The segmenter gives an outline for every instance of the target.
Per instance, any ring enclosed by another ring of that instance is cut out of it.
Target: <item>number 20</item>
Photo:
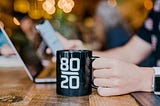
[[[77,76],[71,76],[69,77],[65,75],[61,75],[61,79],[62,78],[66,79],[62,81],[61,84],[61,88],[65,88],[68,89],[68,88],[74,89],[78,89],[79,87],[79,77]],[[73,81],[74,78],[76,81],[76,85],[73,85],[72,81]],[[67,83],[69,81],[70,82],[69,85],[69,87],[66,85],[64,84]],[[68,80],[68,78],[69,78],[69,79]]]

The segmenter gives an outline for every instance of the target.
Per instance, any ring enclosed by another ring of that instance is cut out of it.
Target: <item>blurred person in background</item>
[[[117,8],[110,5],[109,5],[107,1],[100,1],[97,6],[96,8],[95,19],[95,32],[100,39],[101,39],[100,41],[102,44],[103,45],[102,50],[106,50],[120,46],[124,45],[130,38],[131,34],[128,28],[127,29],[127,25],[117,9]]]
[[[108,50],[116,47],[121,46],[128,42],[131,37],[132,37],[132,33],[133,33],[129,27],[126,22],[121,15],[117,8],[112,6],[106,1],[102,1],[104,0],[100,1],[98,5],[97,5],[95,17],[95,33],[99,38],[99,42],[101,42],[102,46],[101,50]],[[144,60],[140,63],[139,62],[139,66],[153,66],[154,60],[155,60],[154,55],[153,53],[150,55]]]
[[[36,50],[38,48],[42,40],[40,36],[38,31],[36,30],[35,26],[38,22],[39,21],[35,21],[32,19],[26,14],[25,14],[18,12],[14,12],[14,17],[16,17],[20,23],[20,28],[25,35],[29,40],[30,42],[35,48]]]

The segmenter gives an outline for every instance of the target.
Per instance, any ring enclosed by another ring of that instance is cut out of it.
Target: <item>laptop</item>
[[[15,51],[15,55],[17,56],[17,61],[19,60],[22,64],[23,67],[30,79],[31,80],[35,83],[55,83],[56,81],[56,68],[55,63],[52,63],[52,62],[48,65],[46,66],[42,63],[48,63],[42,59],[37,53],[33,46],[25,36],[26,35],[21,35],[18,37],[16,36],[12,38],[10,38],[2,27],[1,25],[0,27],[0,34],[9,42],[7,42],[11,48]]]

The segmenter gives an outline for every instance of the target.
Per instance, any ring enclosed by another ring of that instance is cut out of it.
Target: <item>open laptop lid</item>
[[[24,35],[17,36],[17,35],[13,38],[9,38],[7,34],[3,28],[2,27],[1,25],[0,28],[0,34],[2,34],[5,40],[6,38],[8,42],[8,43],[10,46],[15,52],[15,53],[20,61],[21,61],[30,79],[35,82],[35,78],[44,68],[42,64],[41,65],[41,60],[36,53],[34,49],[27,39]]]

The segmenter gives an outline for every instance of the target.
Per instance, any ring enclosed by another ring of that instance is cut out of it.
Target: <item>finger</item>
[[[74,43],[69,40],[67,43],[68,44],[64,46],[64,49],[69,50],[71,50],[75,48],[75,43]]]
[[[77,42],[76,45],[77,48],[81,50],[85,50],[84,49],[83,43],[79,40],[75,41]]]
[[[99,95],[104,96],[110,96],[121,95],[121,93],[119,89],[117,88],[110,88],[102,87],[98,87],[98,89],[97,90]]]
[[[113,79],[111,80],[112,79],[99,78],[95,78],[94,81],[94,85],[102,87],[113,87],[115,85]]]
[[[53,61],[51,62],[56,62],[56,56],[53,56],[51,60]]]
[[[93,74],[94,77],[103,78],[107,78],[114,77],[114,74],[112,69],[97,69],[99,70],[95,70],[94,69]]]
[[[79,40],[70,40],[69,43],[71,47],[69,48],[73,49],[77,50],[75,49],[82,50],[84,49],[84,47],[81,41]]]
[[[47,48],[46,51],[47,54],[51,54],[52,52],[50,48]]]
[[[93,60],[93,65],[92,65],[94,69],[105,68],[110,68],[114,67],[117,63],[118,65],[118,60],[109,58],[97,58],[94,62]]]

